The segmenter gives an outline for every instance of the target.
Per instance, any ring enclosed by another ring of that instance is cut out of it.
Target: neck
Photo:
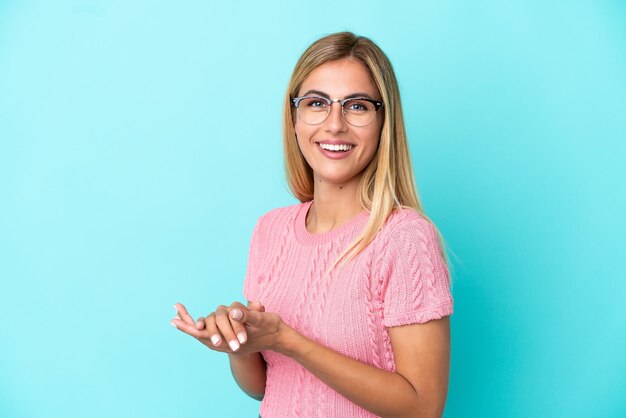
[[[360,177],[359,176],[346,183],[329,183],[322,179],[315,178],[314,193],[313,203],[309,210],[306,221],[307,230],[312,233],[324,233],[342,225],[349,221],[362,212],[357,193]]]

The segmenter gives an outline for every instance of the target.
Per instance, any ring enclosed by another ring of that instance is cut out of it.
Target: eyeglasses
[[[376,112],[383,106],[382,102],[367,98],[362,98],[330,99],[318,96],[305,96],[293,98],[291,101],[295,108],[299,119],[306,124],[315,125],[319,124],[325,121],[330,112],[332,103],[338,102],[342,108],[342,114],[348,124],[357,127],[361,127],[369,125],[375,118]]]

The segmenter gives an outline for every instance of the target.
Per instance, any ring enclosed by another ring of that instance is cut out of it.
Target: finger
[[[215,315],[215,319],[217,327],[224,338],[234,353],[240,348],[240,344],[233,329],[231,322],[229,318],[229,311],[225,306],[220,306],[216,311]]]
[[[247,340],[247,333],[245,327],[245,325],[231,318],[231,315],[238,311],[241,312],[241,310],[246,308],[242,304],[238,302],[234,302],[230,307],[229,314],[229,319],[234,332],[240,344],[244,344]]]
[[[248,301],[248,309],[255,310],[262,312],[265,312],[265,307],[258,301]]]
[[[201,330],[205,328],[205,318],[203,317],[199,317],[195,322],[196,329]]]
[[[171,324],[177,328],[181,331],[197,339],[211,349],[217,351],[227,353],[231,352],[227,345],[220,344],[219,339],[217,345],[209,343],[210,337],[209,331],[205,330],[201,330],[195,329],[195,326],[189,324],[179,319],[171,321]]]
[[[254,326],[259,326],[261,323],[263,318],[264,312],[261,312],[244,308],[238,312],[236,312],[240,310],[234,310],[231,313],[231,318],[238,322],[249,325]]]
[[[200,330],[196,329],[194,325],[188,323],[181,319],[173,319],[170,323],[176,328],[181,331],[187,334],[196,338],[200,338],[207,337],[205,330]]]
[[[188,324],[194,324],[194,321],[187,311],[184,305],[180,303],[176,303],[174,306],[175,310],[176,308],[177,313],[182,319],[182,320]]]
[[[208,335],[211,341],[214,346],[218,347],[222,345],[222,337],[217,327],[215,320],[215,314],[213,313],[205,318],[205,328]]]

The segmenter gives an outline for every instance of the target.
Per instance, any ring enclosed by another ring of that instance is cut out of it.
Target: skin
[[[341,225],[351,219],[362,211],[359,202],[357,192],[362,173],[376,153],[383,122],[383,111],[377,112],[375,121],[365,127],[354,127],[344,120],[339,103],[333,103],[327,119],[319,125],[307,125],[296,118],[295,129],[299,147],[306,160],[313,170],[314,182],[314,202],[309,211],[307,218],[307,229],[312,233],[323,233]],[[322,65],[313,71],[303,83],[297,96],[306,95],[311,89],[326,93],[332,98],[344,98],[355,93],[364,93],[377,100],[382,99],[368,70],[359,62],[352,60],[340,60]],[[326,139],[342,140],[355,145],[348,159],[337,160],[329,159],[319,152],[317,143]]]
[[[177,315],[171,322],[176,328],[194,337],[211,349],[228,354],[233,375],[242,390],[255,399],[262,399],[265,389],[266,365],[259,351],[272,350],[292,358],[329,386],[364,409],[382,417],[442,417],[447,395],[450,357],[450,329],[449,316],[425,323],[388,328],[396,365],[396,372],[385,371],[351,358],[309,339],[284,323],[278,314],[266,311],[260,301],[249,301],[247,307],[237,301],[228,306],[221,305],[207,316],[194,321],[182,304],[175,304]],[[361,212],[357,197],[357,186],[363,170],[375,155],[383,121],[381,111],[373,123],[364,127],[354,127],[344,121],[339,103],[333,103],[329,117],[320,125],[307,125],[298,120],[295,126],[299,147],[315,173],[314,202],[307,217],[307,229],[312,233],[321,233],[342,225]],[[367,93],[374,99],[380,100],[380,95],[366,67],[356,61],[346,59],[324,64],[314,70],[302,85],[299,96],[311,89],[325,92],[332,98],[343,98],[356,92]],[[329,138],[341,140],[357,145],[350,157],[340,160],[331,160],[318,151],[316,142]]]

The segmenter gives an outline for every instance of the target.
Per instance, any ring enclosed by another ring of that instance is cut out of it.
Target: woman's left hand
[[[247,308],[239,302],[235,302],[228,307],[221,305],[213,312],[205,317],[201,317],[195,322],[181,303],[175,305],[178,315],[171,322],[176,328],[197,339],[212,350],[233,354],[244,354],[266,350],[280,351],[281,337],[288,326],[282,320],[278,314],[270,312],[264,312],[264,307],[258,302],[251,302]],[[243,332],[244,336],[243,342],[236,337]]]

